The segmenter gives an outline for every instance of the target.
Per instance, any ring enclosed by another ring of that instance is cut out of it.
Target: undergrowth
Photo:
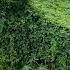
[[[43,19],[43,17],[40,17],[37,12],[33,11],[35,10],[31,8],[27,1],[23,0],[20,0],[16,2],[8,2],[2,1],[0,0],[0,20],[1,18],[0,25],[0,70],[70,70],[70,30],[57,24],[58,23],[52,23],[46,19]]]

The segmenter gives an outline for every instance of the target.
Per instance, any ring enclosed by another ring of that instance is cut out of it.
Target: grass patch
[[[49,21],[53,22],[54,23],[58,23],[63,26],[66,27],[70,28],[70,1],[68,0],[36,0],[38,1],[34,0],[30,0],[30,2],[29,0],[30,4],[32,7],[33,8],[41,15],[43,15],[43,18],[45,18]]]

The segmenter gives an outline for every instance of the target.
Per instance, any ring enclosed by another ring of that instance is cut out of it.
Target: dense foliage
[[[55,23],[59,23],[61,25],[65,27],[69,27],[70,29],[70,0],[31,0],[29,1],[31,6],[38,12],[39,12],[40,15],[43,14],[43,18],[45,18],[50,21]]]
[[[0,0],[0,70],[70,70],[70,29],[66,28],[61,26],[56,23],[55,23],[48,21],[39,15],[38,14],[29,4],[27,0],[9,0]]]

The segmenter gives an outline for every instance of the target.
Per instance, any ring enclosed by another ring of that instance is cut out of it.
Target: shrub
[[[0,32],[0,60],[1,58],[0,63],[0,69],[3,70],[33,70],[37,69],[39,70],[43,69],[42,70],[48,69],[46,70],[69,70],[70,68],[70,60],[69,62],[70,56],[70,30],[66,28],[60,26],[55,23],[53,23],[49,21],[46,20],[48,19],[44,19],[42,18],[35,12],[34,11],[29,5],[21,7],[21,5],[18,5],[17,7],[17,3],[10,3],[9,5],[10,7],[6,10],[8,11],[4,10],[1,11],[6,12],[6,15],[3,16],[3,13],[1,16],[6,20],[2,20],[3,22]],[[6,5],[8,8],[7,2]]]

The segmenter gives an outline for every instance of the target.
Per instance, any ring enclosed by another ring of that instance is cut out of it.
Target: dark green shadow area
[[[1,18],[2,22],[0,21],[2,26],[0,27],[2,27],[0,31],[0,70],[27,70],[25,69],[32,70],[41,70],[39,69],[48,70],[69,70],[70,68],[70,30],[66,28],[64,28],[60,26],[55,23],[56,24],[47,21],[47,20],[40,17],[37,12],[34,12],[34,8],[33,10],[28,3],[28,1],[26,0],[12,1],[8,2],[10,1],[2,1],[0,0],[1,1],[0,8],[1,9],[0,12],[1,16],[0,14],[0,20]]]

